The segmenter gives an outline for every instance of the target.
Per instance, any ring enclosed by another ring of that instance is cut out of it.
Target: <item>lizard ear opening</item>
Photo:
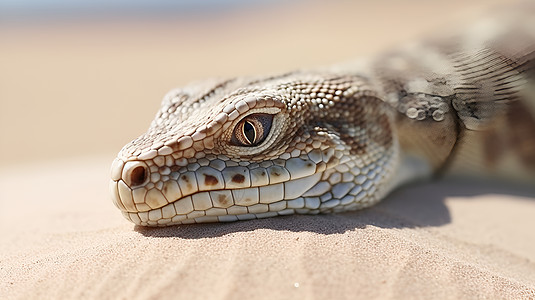
[[[269,133],[272,126],[273,120],[273,114],[258,113],[248,115],[239,121],[234,128],[231,139],[231,144],[235,146],[250,147],[256,146],[264,142]]]

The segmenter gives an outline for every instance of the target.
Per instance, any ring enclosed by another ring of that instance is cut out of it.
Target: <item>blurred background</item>
[[[358,289],[360,297],[424,297],[428,295],[504,298],[530,294],[535,281],[535,209],[532,192],[526,197],[486,186],[431,184],[403,191],[362,214],[322,217],[309,222],[290,218],[280,223],[229,224],[225,227],[194,227],[152,234],[126,221],[112,203],[108,190],[110,165],[121,147],[147,130],[167,90],[206,78],[269,74],[340,63],[371,55],[410,40],[448,29],[496,6],[513,4],[514,0],[175,0],[0,0],[0,300],[14,298],[114,298],[151,298],[184,295],[188,298],[220,298],[283,295],[333,296],[329,284],[347,293]],[[278,267],[289,276],[272,279],[261,275]],[[266,247],[272,248],[258,266],[250,265]],[[322,270],[336,270],[336,276],[322,276]],[[294,281],[302,282],[299,295]],[[284,253],[281,261],[274,254]]]
[[[390,1],[384,0],[372,1],[238,0],[180,1],[104,0],[0,0],[0,168],[9,168],[17,165],[68,158],[83,159],[97,156],[111,162],[122,146],[147,129],[160,104],[161,98],[169,89],[208,77],[226,77],[283,72],[295,69],[327,65],[374,54],[378,51],[436,30],[446,28],[456,21],[501,3],[511,3],[511,0],[433,1],[424,0]]]

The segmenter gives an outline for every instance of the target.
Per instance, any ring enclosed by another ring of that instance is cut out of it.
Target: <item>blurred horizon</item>
[[[271,5],[283,2],[282,0],[205,0],[201,1],[191,0],[156,0],[152,1],[136,0],[116,0],[112,1],[100,0],[91,1],[87,0],[74,1],[62,0],[0,0],[0,23],[18,23],[52,21],[67,21],[80,18],[85,19],[147,17],[184,16],[195,14],[201,14],[225,11]],[[297,2],[303,0],[292,0],[291,2]]]

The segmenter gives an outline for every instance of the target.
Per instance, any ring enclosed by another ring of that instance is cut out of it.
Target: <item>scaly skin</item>
[[[165,96],[160,110],[146,133],[124,147],[112,165],[111,193],[114,202],[126,218],[139,225],[152,226],[242,220],[300,213],[312,214],[353,210],[370,206],[385,197],[389,191],[407,181],[436,174],[495,174],[507,177],[515,176],[528,183],[535,183],[535,135],[533,79],[535,51],[535,24],[529,18],[506,23],[508,27],[484,31],[484,26],[453,38],[417,43],[360,64],[348,64],[323,70],[294,72],[277,76],[202,82],[172,91]]]

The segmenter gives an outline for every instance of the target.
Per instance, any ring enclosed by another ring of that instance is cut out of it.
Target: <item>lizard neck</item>
[[[535,85],[533,77],[522,74],[527,82],[515,97],[509,99],[505,105],[500,103],[495,105],[495,99],[489,97],[484,104],[489,105],[488,110],[495,110],[486,116],[487,107],[482,104],[483,117],[477,117],[478,124],[473,124],[471,120],[462,119],[464,111],[456,106],[462,96],[457,91],[451,95],[437,96],[438,92],[433,92],[430,86],[423,87],[420,92],[415,91],[408,93],[402,89],[396,91],[400,96],[397,101],[387,100],[395,110],[396,131],[401,151],[400,168],[401,177],[406,181],[433,176],[452,178],[472,178],[504,180],[532,184],[535,177]],[[388,100],[388,94],[383,96]]]
[[[394,109],[395,128],[401,151],[401,166],[409,169],[404,178],[426,177],[435,174],[450,176],[494,177],[533,182],[535,175],[535,46],[534,23],[518,17],[511,18],[487,20],[462,33],[440,41],[434,39],[413,43],[371,59],[348,64],[345,69],[366,77],[383,101]]]
[[[409,117],[397,109],[395,121],[396,123],[396,133],[398,138],[400,150],[400,178],[404,178],[404,181],[419,180],[432,177],[443,172],[445,167],[449,164],[455,149],[461,131],[454,114],[445,114],[437,121],[431,118],[425,118],[420,114],[421,120]],[[411,116],[413,110],[409,109]]]
[[[499,112],[493,114],[489,120],[485,120],[485,124],[476,128],[468,128],[454,107],[458,94],[440,97],[424,93],[408,93],[395,102],[390,101],[395,111],[395,126],[400,148],[400,177],[404,182],[412,180],[432,177],[496,179],[532,184],[535,177],[535,86],[531,77],[520,96],[504,105]]]

